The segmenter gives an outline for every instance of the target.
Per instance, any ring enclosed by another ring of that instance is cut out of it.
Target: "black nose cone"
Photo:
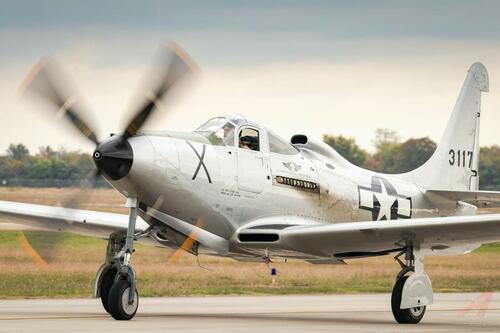
[[[118,180],[126,176],[130,171],[133,161],[133,152],[131,147],[127,140],[118,135],[115,135],[101,142],[96,148],[93,154],[93,159],[97,168],[107,179],[114,180]]]

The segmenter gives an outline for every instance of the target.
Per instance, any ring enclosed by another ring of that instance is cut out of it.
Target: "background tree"
[[[488,147],[481,147],[480,151],[479,174],[479,180],[480,188],[486,190],[500,190],[500,147],[496,145]]]
[[[427,137],[423,137],[425,138],[410,139],[401,144],[398,149],[397,154],[394,158],[396,164],[393,171],[400,173],[410,171],[420,166],[426,162],[434,152],[436,148],[436,143]]]
[[[29,151],[24,144],[20,143],[18,144],[10,144],[8,149],[7,150],[7,154],[10,158],[21,161],[25,159],[29,156]]]
[[[0,185],[5,186],[51,187],[57,187],[80,186],[96,171],[90,155],[79,151],[67,151],[63,148],[56,150],[49,146],[41,147],[36,155],[29,155],[29,152],[23,144],[11,144],[9,147],[5,156],[0,156]],[[92,182],[93,187],[110,187],[103,179],[100,178]]]
[[[323,141],[330,146],[336,150],[336,151],[350,162],[358,166],[362,166],[368,157],[368,153],[364,150],[359,147],[356,142],[354,138],[348,138],[341,135],[334,136],[325,134],[323,137]]]
[[[399,154],[401,144],[400,139],[396,131],[388,129],[376,129],[376,137],[374,143],[376,150],[375,154],[373,156],[374,161],[370,161],[372,167],[374,171],[389,173],[397,173],[398,171],[397,157]]]
[[[48,146],[43,146],[39,148],[39,152],[37,156],[41,157],[42,158],[53,158],[58,156],[58,152],[53,149],[52,147]],[[64,153],[64,150],[63,151]]]

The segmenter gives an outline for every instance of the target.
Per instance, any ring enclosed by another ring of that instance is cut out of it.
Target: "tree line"
[[[0,156],[0,186],[57,187],[70,187],[81,186],[95,171],[92,160],[89,154],[78,151],[55,150],[49,146],[41,147],[36,154],[31,154],[24,144],[19,143],[10,145],[5,155]],[[347,137],[340,135],[324,135],[323,140],[353,164],[378,172],[391,173],[400,173],[410,171],[425,163],[432,154],[436,148],[436,143],[427,137],[409,139],[403,142],[396,131],[385,129],[377,129],[374,141],[375,153],[370,153],[359,146],[354,138]],[[480,184],[480,189],[500,189],[500,146],[481,147],[479,168]],[[101,178],[90,185],[96,187],[105,187],[109,185]]]
[[[323,135],[324,142],[331,146],[345,158],[352,163],[358,166],[378,172],[389,173],[401,173],[410,171],[418,167],[427,161],[433,153],[437,146],[435,142],[428,137],[414,138],[402,141],[396,131],[385,129],[377,129],[374,142],[375,152],[371,154],[359,146],[354,138],[345,137],[341,135]],[[500,146],[494,145],[480,148],[479,174],[480,188],[484,190],[500,190]]]
[[[89,180],[95,171],[90,155],[79,151],[67,151],[64,149],[55,150],[49,146],[41,147],[36,154],[31,154],[24,144],[19,143],[17,144],[11,144],[7,150],[5,155],[0,156],[0,186],[7,186],[46,187],[70,187],[89,186],[85,182]],[[105,187],[109,185],[102,179],[99,179],[91,183],[90,186],[97,187]]]

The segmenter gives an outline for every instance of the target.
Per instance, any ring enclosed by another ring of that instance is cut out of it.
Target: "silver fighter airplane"
[[[405,174],[381,174],[354,166],[326,144],[299,134],[292,137],[289,143],[264,126],[234,114],[211,119],[192,132],[145,132],[139,130],[158,105],[196,71],[193,63],[178,47],[172,47],[143,103],[124,131],[100,141],[77,108],[66,84],[62,86],[55,78],[55,64],[50,61],[42,61],[29,75],[24,85],[26,92],[39,96],[67,119],[86,137],[97,145],[92,156],[98,173],[125,197],[131,214],[125,215],[13,202],[0,201],[0,217],[6,221],[37,226],[45,229],[89,235],[109,239],[106,260],[97,272],[94,297],[100,297],[105,310],[118,320],[129,320],[136,314],[139,298],[136,286],[136,277],[131,261],[135,241],[147,241],[166,246],[180,246],[194,255],[205,253],[242,260],[260,260],[264,262],[277,258],[296,258],[315,264],[340,264],[349,259],[394,254],[400,268],[392,293],[392,311],[398,323],[418,323],[423,317],[427,306],[433,303],[432,284],[424,268],[424,256],[467,253],[483,243],[500,241],[500,214],[476,214],[478,207],[500,207],[500,192],[478,191],[479,130],[481,93],[488,91],[488,74],[483,64],[475,63],[470,68],[443,136],[434,154],[423,166]]]

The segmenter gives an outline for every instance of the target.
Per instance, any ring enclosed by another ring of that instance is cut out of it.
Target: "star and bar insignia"
[[[411,218],[412,198],[397,193],[395,188],[387,179],[377,176],[372,176],[371,181],[371,187],[358,186],[359,204],[360,209],[371,211],[373,221],[386,220],[406,219]]]

